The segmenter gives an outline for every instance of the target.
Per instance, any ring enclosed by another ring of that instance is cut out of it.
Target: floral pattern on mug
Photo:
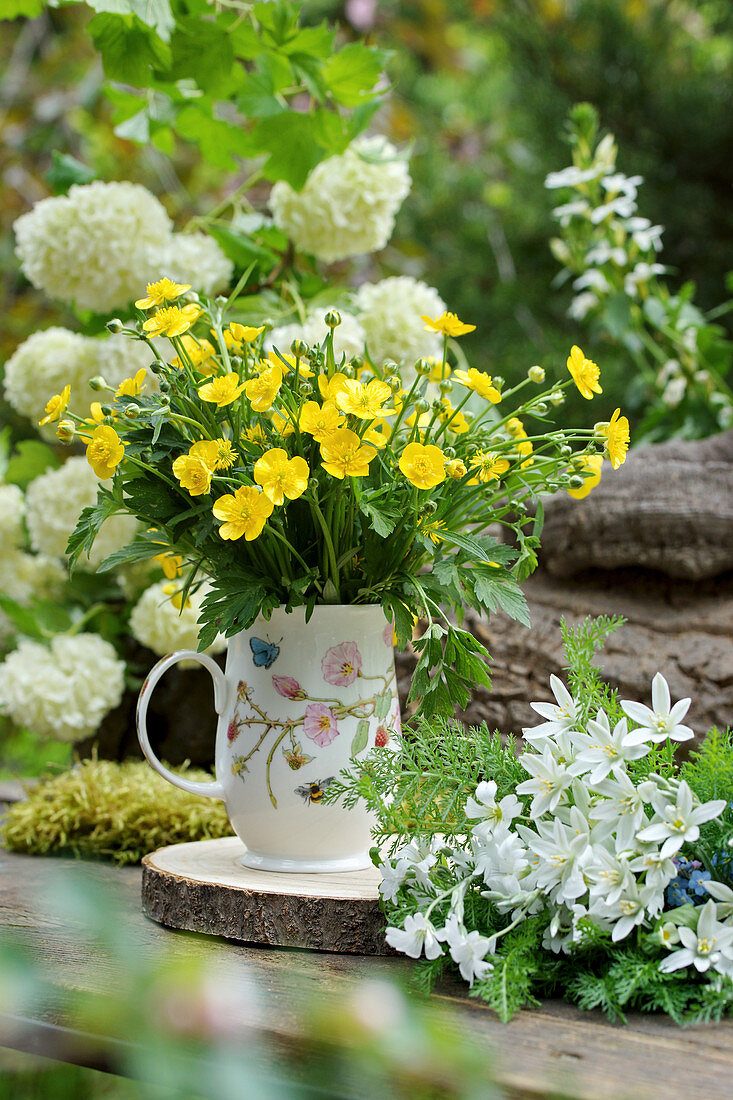
[[[330,744],[339,734],[339,730],[336,724],[336,717],[332,708],[320,703],[313,703],[306,707],[305,716],[303,722],[303,731],[306,737],[312,740],[320,747]]]
[[[351,685],[358,678],[362,664],[362,658],[356,642],[351,641],[341,643],[328,649],[322,660],[322,671],[325,681],[332,685],[340,687]]]
[[[294,677],[273,675],[272,680],[273,686],[277,693],[286,699],[295,700],[302,700],[307,698],[307,694],[298,681]]]

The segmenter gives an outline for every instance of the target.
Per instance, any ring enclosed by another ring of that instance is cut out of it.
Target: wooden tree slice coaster
[[[159,849],[143,858],[142,907],[145,915],[166,926],[247,942],[334,952],[380,955],[393,953],[384,940],[385,920],[378,901],[379,874],[375,868],[352,872],[302,874],[261,871],[245,867],[240,861],[245,849],[238,837],[179,844]]]

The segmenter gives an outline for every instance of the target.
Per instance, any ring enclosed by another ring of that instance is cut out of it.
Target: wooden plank
[[[241,860],[246,848],[236,836],[219,839],[179,844],[157,850],[143,859],[142,900],[144,914],[168,927],[189,930],[245,942],[370,955],[392,954],[383,935],[384,922],[378,899],[379,874],[374,867],[362,871],[306,874],[260,871],[243,865]]]
[[[90,958],[85,953],[86,929],[63,916],[56,906],[53,883],[62,877],[67,887],[83,889],[95,884],[113,897],[120,924],[135,943],[135,950],[153,962],[165,951],[174,958],[203,957],[220,966],[229,1004],[247,1003],[238,1022],[244,1033],[253,1027],[282,1050],[296,1048],[303,1030],[299,1006],[314,1001],[338,1011],[364,978],[406,978],[412,965],[403,958],[366,957],[236,945],[219,939],[165,929],[143,917],[140,907],[141,868],[115,868],[108,865],[30,857],[0,852],[0,926],[8,927],[29,947],[59,989],[103,993],[115,984],[119,963],[112,953],[98,951]],[[468,1035],[483,1052],[493,1048],[498,1079],[516,1096],[539,1097],[554,1092],[580,1100],[729,1100],[733,1067],[733,1022],[682,1029],[662,1017],[633,1016],[626,1027],[611,1026],[599,1013],[584,1013],[557,1001],[520,1014],[504,1026],[485,1005],[468,999],[461,983],[446,982],[433,998],[448,1009],[447,1030]],[[35,1027],[39,1036],[36,1048],[40,1053],[55,1029],[69,1028],[59,1001],[23,1024],[9,1016],[0,1017],[0,1042],[24,1050]]]

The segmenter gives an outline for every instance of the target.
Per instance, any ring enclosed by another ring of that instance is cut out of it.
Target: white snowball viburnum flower
[[[197,291],[207,296],[218,294],[229,286],[233,275],[234,265],[225,254],[217,242],[207,233],[173,233],[157,260],[157,270],[160,276],[165,276],[177,283],[190,285]]]
[[[145,590],[133,609],[129,624],[130,632],[136,640],[160,656],[182,649],[198,649],[199,621],[202,602],[208,590],[205,584],[191,595],[181,610],[176,606],[176,600],[171,598],[171,582],[164,581],[153,584]],[[220,635],[206,652],[219,653],[226,648],[226,640]]]
[[[360,136],[343,153],[324,160],[313,169],[301,191],[297,192],[285,181],[274,183],[269,200],[275,225],[289,236],[298,249],[328,263],[379,250],[385,247],[393,231],[396,214],[410,190],[411,181],[406,162],[388,140],[378,136]]]
[[[419,358],[440,358],[442,354],[442,339],[436,332],[427,331],[422,316],[439,317],[446,311],[446,306],[436,289],[410,276],[392,276],[375,283],[362,284],[355,296],[355,308],[364,330],[369,353],[373,361],[380,364],[388,358],[411,366]]]
[[[318,307],[308,314],[303,324],[293,323],[275,328],[268,334],[264,345],[266,350],[276,347],[284,355],[290,354],[290,345],[294,339],[301,339],[311,346],[320,346],[328,333],[329,329],[325,322],[325,316],[331,310]],[[342,321],[334,330],[334,355],[337,360],[344,354],[347,359],[364,354],[365,344],[365,334],[362,325],[354,315],[337,308]]]
[[[72,185],[68,194],[42,200],[15,222],[16,248],[23,272],[32,284],[50,296],[75,305],[77,309],[108,313],[125,306],[138,296],[142,287],[157,275],[157,258],[169,243],[172,227],[171,220],[160,201],[143,186],[125,181],[107,182],[96,181],[85,185]]]
[[[17,550],[23,545],[25,538],[23,522],[25,514],[25,504],[22,490],[14,484],[2,484],[0,488],[0,562],[12,552]]]
[[[50,736],[65,741],[78,741],[94,733],[107,713],[120,703],[124,688],[124,663],[110,644],[96,634],[84,633],[74,636],[56,635],[48,647],[24,638],[0,667],[0,707],[17,726],[25,727],[39,736]]]
[[[44,554],[31,554],[17,549],[0,557],[0,591],[9,596],[21,605],[26,605],[33,599],[53,599],[58,596],[63,585],[68,578],[66,569],[58,559]]]
[[[654,677],[652,683],[652,709],[638,702],[623,699],[620,704],[625,714],[638,724],[639,728],[632,731],[630,735],[631,743],[649,740],[658,744],[668,739],[680,742],[694,738],[694,731],[689,727],[681,724],[691,704],[691,698],[682,699],[672,706],[669,687],[664,677],[658,672]]]
[[[115,389],[124,378],[134,376],[141,367],[148,367],[153,357],[149,347],[143,341],[135,341],[121,335],[102,339],[83,336],[60,327],[53,327],[33,334],[17,348],[5,365],[5,396],[14,409],[37,424],[44,412],[48,400],[55,394],[61,393],[67,384],[71,389],[69,411],[78,416],[88,416],[91,403],[101,396],[90,387],[90,379],[100,375]],[[148,384],[157,387],[155,376],[149,373]],[[46,434],[52,435],[56,425],[51,425]]]
[[[32,547],[38,552],[57,558],[65,558],[68,539],[75,527],[82,509],[96,504],[99,481],[91,468],[82,456],[69,458],[60,468],[47,471],[29,484],[26,494],[26,519]],[[113,515],[102,524],[89,556],[82,555],[76,567],[93,572],[106,557],[132,540],[137,528],[137,521],[130,514]]]

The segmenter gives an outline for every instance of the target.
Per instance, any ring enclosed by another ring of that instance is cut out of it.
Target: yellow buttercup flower
[[[583,484],[580,488],[568,488],[567,491],[570,496],[576,499],[583,499],[588,496],[592,489],[599,484],[601,478],[601,474],[603,462],[603,457],[598,454],[584,455],[578,472],[586,472],[591,476],[587,476]]]
[[[313,436],[317,442],[322,443],[343,425],[343,416],[333,402],[326,402],[321,406],[315,401],[308,401],[302,407],[299,419],[299,427],[301,431]]]
[[[463,412],[455,410],[449,400],[446,397],[441,404],[440,421],[447,426],[447,430],[457,434],[463,434],[469,431],[470,425]]]
[[[497,480],[510,468],[510,461],[494,452],[478,452],[471,461],[471,468],[478,471],[478,479],[469,483],[476,484],[480,482],[486,483],[492,480]]]
[[[411,483],[420,489],[430,489],[445,480],[445,457],[442,451],[436,446],[414,442],[407,445],[400,455],[399,462],[399,469]]]
[[[346,379],[336,395],[336,404],[341,411],[363,420],[373,420],[379,417],[392,414],[395,410],[391,408],[384,408],[384,403],[392,398],[392,391],[386,383],[378,379],[374,379],[366,384],[350,379]]]
[[[600,394],[603,392],[599,382],[600,371],[595,362],[586,358],[583,351],[575,344],[571,349],[571,353],[567,361],[567,367],[579,391],[584,398],[592,399],[594,393]]]
[[[272,351],[268,352],[267,357],[260,361],[260,369],[265,369],[269,366],[274,364],[281,370],[284,376],[286,376],[295,369],[296,359],[292,354]],[[301,357],[298,367],[298,376],[302,379],[308,379],[314,377],[314,371],[308,367]]]
[[[520,465],[520,469],[524,469],[532,465],[534,461],[532,457],[533,445],[531,441],[525,438],[519,440],[516,445],[516,449],[520,456],[528,456]]]
[[[295,430],[294,424],[288,415],[282,415],[273,409],[270,414],[270,419],[274,429],[283,439],[287,438],[293,434]],[[265,440],[264,434],[262,434],[262,440]]]
[[[111,477],[124,456],[124,445],[113,428],[105,425],[100,425],[95,428],[86,451],[87,460],[94,472],[102,481]]]
[[[222,408],[234,402],[245,389],[246,383],[241,383],[239,376],[235,371],[225,375],[213,378],[212,381],[199,386],[198,394],[204,401],[215,403],[218,408]]]
[[[366,442],[371,444],[381,451],[387,444],[392,433],[392,427],[386,420],[381,420],[370,425],[367,430],[363,433],[362,439]]]
[[[448,476],[456,480],[458,480],[465,476],[467,472],[467,468],[463,460],[459,459],[451,459],[446,462],[445,470]]]
[[[337,478],[367,476],[369,472],[369,463],[377,453],[376,449],[368,444],[364,444],[356,433],[347,428],[340,428],[321,443],[322,464],[328,473]]]
[[[165,277],[157,281],[146,284],[146,297],[136,301],[135,306],[140,309],[145,310],[162,305],[166,302],[174,301],[192,287],[188,285],[176,283]]]
[[[183,595],[183,590],[179,588],[173,583],[163,585],[162,592],[169,597],[172,604],[179,612],[186,608],[190,607],[190,600],[187,598],[184,602]]]
[[[142,392],[147,376],[146,368],[140,368],[136,373],[134,377],[124,379],[117,388],[116,393],[116,397],[129,396],[137,396]]]
[[[222,470],[228,469],[235,464],[238,458],[238,454],[234,449],[231,441],[219,437],[215,442],[217,448],[215,468]]]
[[[282,382],[282,370],[273,363],[265,369],[257,376],[247,381],[244,387],[246,395],[254,411],[261,412],[270,409],[280,389]]]
[[[511,417],[506,423],[505,427],[510,436],[514,438],[526,437],[526,431],[522,422],[518,417]]]
[[[446,312],[434,319],[421,314],[421,318],[425,323],[425,328],[429,331],[434,331],[447,336],[457,337],[475,330],[476,326],[466,324],[460,321],[456,314],[449,312]]]
[[[92,402],[90,408],[91,420],[96,424],[102,423],[104,416],[100,402]]]
[[[254,342],[257,338],[264,330],[264,326],[257,327],[244,325],[236,322],[231,322],[227,330],[224,331],[224,337],[229,347],[233,343],[240,345]]]
[[[252,486],[240,486],[234,493],[222,496],[214,504],[212,510],[215,518],[224,521],[219,530],[220,537],[225,540],[236,540],[244,536],[246,541],[252,541],[260,535],[268,518],[272,513],[274,505],[268,496]]]
[[[346,376],[340,372],[335,372],[330,379],[324,374],[319,375],[317,380],[320,394],[323,401],[326,402],[336,403],[336,397],[348,380]]]
[[[173,580],[182,574],[183,558],[168,551],[163,552],[154,556],[153,560],[159,563],[165,576],[169,580]]]
[[[438,383],[451,377],[451,368],[448,363],[430,356],[426,361],[432,366],[428,378],[429,382]]]
[[[189,456],[201,460],[212,473],[216,469],[216,465],[218,453],[218,443],[214,441],[204,440],[193,443],[189,449]]]
[[[67,409],[70,398],[70,385],[66,385],[61,394],[54,395],[46,404],[44,417],[39,422],[39,426],[44,426],[59,419]]]
[[[199,340],[189,335],[183,335],[181,339],[185,352],[193,368],[202,374],[209,376],[213,374],[217,367],[214,357],[216,353],[212,344],[207,339]],[[173,366],[179,369],[184,368],[180,357],[176,356],[171,361]]]
[[[630,439],[629,421],[626,416],[620,416],[620,408],[617,408],[608,424],[600,426],[599,432],[605,440],[607,453],[614,470],[618,469],[625,461]]]
[[[201,310],[196,304],[190,304],[183,307],[171,306],[158,309],[155,314],[143,324],[143,330],[151,336],[166,336],[170,338],[182,335],[189,329],[201,314]]]
[[[501,398],[500,391],[493,385],[491,376],[475,368],[471,368],[467,371],[461,370],[454,371],[452,378],[461,385],[477,393],[483,398],[488,400],[495,404],[500,402]]]
[[[253,474],[255,482],[261,486],[264,492],[275,505],[282,505],[286,496],[290,500],[298,499],[306,489],[310,472],[307,463],[302,457],[289,458],[287,452],[280,448],[273,448],[260,457],[255,464]]]
[[[179,481],[182,487],[186,489],[192,496],[204,495],[210,491],[212,470],[205,460],[199,456],[188,454],[177,457],[172,464],[173,473]]]
[[[442,531],[445,527],[445,522],[441,520],[436,520],[425,524],[420,528],[421,533],[425,535],[436,545],[442,540],[443,536]]]

